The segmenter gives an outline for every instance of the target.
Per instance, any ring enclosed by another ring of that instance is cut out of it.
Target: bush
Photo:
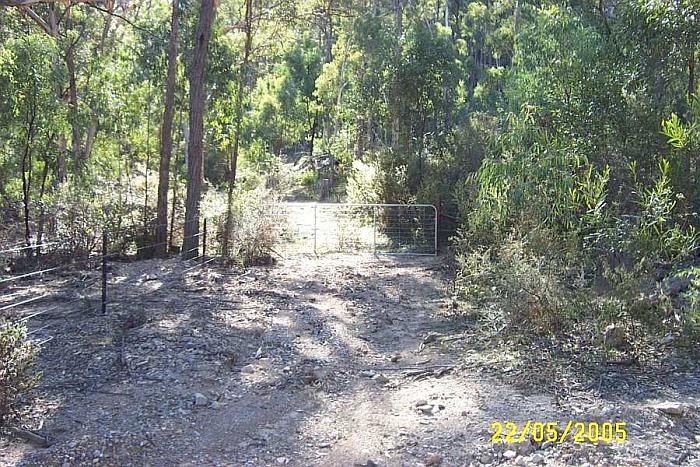
[[[367,164],[359,160],[354,162],[348,178],[347,190],[348,202],[361,204],[368,203],[381,203],[381,191],[378,166],[371,163]]]
[[[676,269],[675,265],[692,264],[700,245],[699,220],[686,180],[678,175],[687,158],[657,156],[658,168],[648,165],[642,170],[635,161],[629,164],[628,170],[592,162],[584,148],[538,132],[527,120],[532,116],[525,112],[510,119],[510,129],[496,142],[494,151],[486,157],[476,174],[465,179],[455,194],[464,228],[457,246],[466,287],[504,309],[504,316],[514,321],[526,319],[541,327],[556,331],[566,321],[575,321],[582,313],[570,314],[581,302],[586,306],[580,309],[594,323],[634,323],[651,336],[662,330],[697,338],[700,320],[697,310],[697,292],[693,287],[680,299],[657,293],[653,300],[639,298],[650,295],[664,277],[657,274],[660,266]]]
[[[305,171],[299,175],[299,183],[303,188],[306,197],[310,199],[314,199],[317,197],[319,188],[319,173],[312,168]]]
[[[0,321],[0,423],[4,423],[14,412],[17,398],[21,393],[33,387],[39,379],[39,375],[33,372],[32,368],[36,353],[36,348],[26,337],[26,326]]]
[[[682,194],[674,192],[669,175],[671,167],[667,159],[661,159],[659,163],[659,174],[651,187],[647,188],[638,183],[636,190],[639,194],[639,204],[641,211],[638,222],[631,234],[632,245],[638,256],[646,256],[656,259],[673,260],[689,256],[700,246],[700,235],[692,224],[683,225],[682,218],[677,212],[676,206],[679,199],[684,199]],[[635,168],[631,168],[634,176]]]
[[[562,261],[536,254],[528,248],[523,240],[510,238],[500,246],[475,250],[458,256],[457,260],[461,270],[459,281],[463,291],[470,296],[479,298],[485,304],[495,305],[498,310],[497,318],[501,323],[492,323],[494,328],[514,327],[520,330],[529,329],[541,332],[559,332],[577,316],[585,312],[576,289],[566,282],[567,276],[576,276]],[[486,313],[483,317],[488,321],[494,321],[494,313]]]
[[[232,205],[232,226],[229,239],[230,245],[230,258],[244,266],[267,264],[274,262],[272,254],[274,247],[279,237],[279,219],[271,212],[271,205],[276,201],[271,192],[263,187],[249,191],[240,190],[235,193]],[[225,217],[220,224],[225,229]],[[224,232],[219,235],[223,238]]]

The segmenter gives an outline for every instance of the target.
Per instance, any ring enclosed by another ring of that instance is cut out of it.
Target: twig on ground
[[[461,334],[463,335],[458,335],[439,338],[440,343],[441,342],[448,342],[473,337],[476,335],[474,334]]]
[[[124,333],[121,337],[120,354],[120,360],[121,364],[126,371],[128,373],[129,373],[129,369],[128,362],[126,357],[125,344],[126,336]]]
[[[115,392],[97,389],[92,389],[87,392],[89,392],[108,395],[121,396],[130,397],[134,397],[132,393]]]
[[[47,438],[29,430],[17,427],[10,427],[6,428],[10,434],[16,437],[24,440],[41,447],[46,447],[50,446],[50,442]]]
[[[440,365],[418,366],[412,366],[390,367],[367,368],[368,370],[375,371],[395,371],[418,370],[423,370],[446,369],[453,369],[455,365]]]

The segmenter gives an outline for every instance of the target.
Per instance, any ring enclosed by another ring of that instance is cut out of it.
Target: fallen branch
[[[126,347],[125,342],[126,336],[124,333],[121,337],[120,354],[120,361],[122,366],[126,371],[127,373],[131,372],[129,370],[128,362],[126,356]]]
[[[411,370],[406,373],[406,376],[415,378],[413,380],[419,380],[427,378],[432,376],[438,378],[451,371],[455,367],[443,367],[445,368],[433,369]]]
[[[418,353],[422,352],[426,347],[426,345],[437,341],[439,337],[443,337],[439,334],[434,332],[430,332],[422,341],[419,347]]]
[[[268,250],[273,253],[280,257],[281,259],[285,260],[286,258],[271,247],[267,247]]]
[[[117,396],[134,397],[133,394],[129,393],[115,392],[103,390],[96,389],[92,389],[87,392],[97,393],[101,394]]]
[[[8,427],[7,429],[10,434],[16,437],[36,445],[40,447],[46,447],[50,446],[50,442],[47,438],[29,430],[17,427]]]
[[[370,368],[366,370],[370,371],[396,371],[419,370],[446,369],[453,369],[455,365],[431,365],[427,366],[412,366],[392,367],[388,367]]]
[[[465,334],[461,335],[453,336],[439,338],[438,340],[441,342],[449,342],[463,339],[472,337],[476,336],[473,334]]]

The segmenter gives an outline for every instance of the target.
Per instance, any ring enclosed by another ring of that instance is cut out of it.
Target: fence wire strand
[[[0,329],[23,324],[34,318],[48,314],[60,308],[66,308],[81,301],[90,300],[90,296],[94,293],[90,288],[102,282],[105,276],[83,285],[78,297],[28,314],[24,316],[19,316],[13,320],[7,319],[0,325]],[[87,258],[62,265],[29,272],[0,279],[0,284],[6,284],[18,280],[55,272],[70,268],[75,268],[81,265],[85,266],[92,262],[96,265],[123,254],[114,250],[113,252],[91,255]],[[39,296],[21,299],[21,292],[9,295],[14,298],[20,295],[20,301],[0,306],[0,312],[5,312],[18,307],[35,306],[38,301],[51,298],[57,296],[58,292],[54,293],[45,293]],[[71,243],[52,241],[39,244],[25,245],[20,244],[16,246],[0,250],[0,254],[20,253],[27,250],[35,250],[57,245],[61,248]],[[197,265],[183,269],[178,275],[183,278],[185,273],[214,261],[216,256],[206,260],[204,254],[188,259],[188,261],[194,261],[201,260]],[[171,241],[165,241],[139,246],[135,249],[135,253],[162,245],[169,245]],[[51,327],[51,323],[26,332],[26,336],[30,336],[41,333]],[[191,238],[204,237],[206,242],[206,218],[204,224],[204,230],[192,235],[182,237],[183,242]],[[159,291],[163,289],[161,287],[147,291],[132,298],[141,298]],[[42,346],[54,339],[55,335],[41,341],[32,341],[38,346]],[[169,226],[170,222],[163,224],[146,226],[149,231],[165,226]],[[138,231],[137,225],[116,230],[119,232],[124,232],[130,230]],[[200,245],[184,252],[184,256],[193,251],[199,251]],[[135,275],[124,279],[127,283],[139,275]],[[112,238],[116,235],[114,230],[110,231]],[[105,283],[107,287],[114,284]],[[43,253],[50,254],[51,250]],[[201,245],[204,252],[205,245]],[[200,221],[201,219],[191,221]]]

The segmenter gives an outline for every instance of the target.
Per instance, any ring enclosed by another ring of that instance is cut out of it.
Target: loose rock
[[[204,395],[201,393],[195,393],[194,396],[194,405],[199,407],[206,406],[208,403],[208,398]]]
[[[684,411],[684,407],[681,403],[673,402],[665,402],[653,405],[652,408],[653,408],[669,415],[673,415],[678,416],[683,415]]]
[[[250,364],[243,366],[241,369],[241,373],[246,374],[250,374],[255,372],[255,367],[251,364]]]
[[[622,350],[626,349],[629,345],[626,333],[624,329],[620,326],[613,324],[609,324],[605,329],[603,335],[603,342],[606,347],[615,349]]]
[[[385,384],[389,382],[390,381],[389,378],[382,374],[376,374],[372,379],[382,384]]]

